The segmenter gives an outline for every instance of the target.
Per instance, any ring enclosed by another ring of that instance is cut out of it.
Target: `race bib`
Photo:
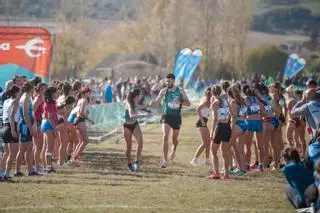
[[[170,102],[168,102],[168,107],[172,109],[179,109],[180,107],[180,103],[178,101],[174,100]]]
[[[219,108],[217,112],[218,116],[217,115],[218,119],[219,120],[227,120],[229,116],[229,108],[220,108],[220,110]]]
[[[260,110],[260,106],[256,103],[255,103],[250,106],[250,110],[253,112],[259,112]]]
[[[245,106],[241,106],[239,110],[239,116],[242,117],[247,113],[247,107]]]
[[[266,112],[272,112],[272,106],[270,105],[266,105],[265,108]]]

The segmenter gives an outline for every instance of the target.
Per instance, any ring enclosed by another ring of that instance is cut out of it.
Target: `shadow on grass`
[[[107,174],[123,176],[128,175],[137,177],[150,178],[168,178],[172,175],[179,175],[184,176],[188,174],[177,169],[170,168],[166,169],[160,169],[160,158],[155,156],[149,155],[143,155],[141,167],[139,171],[134,173],[128,172],[127,164],[127,160],[124,153],[120,153],[118,149],[116,152],[109,152],[111,149],[107,149],[108,152],[89,152],[85,153],[85,160],[83,165],[85,165],[96,173],[101,174]],[[181,165],[176,164],[180,167]]]

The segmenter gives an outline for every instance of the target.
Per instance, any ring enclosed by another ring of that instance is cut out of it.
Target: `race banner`
[[[192,53],[192,50],[188,48],[185,48],[180,51],[179,52],[177,55],[174,68],[174,74],[176,78],[176,80],[183,79],[185,74],[185,70],[187,66],[189,59]]]
[[[18,75],[26,76],[29,79],[38,76],[42,78],[44,82],[47,82],[49,77],[49,66],[50,66],[52,50],[53,46],[51,40],[51,35],[49,31],[41,27],[0,27],[0,85],[3,89],[6,81],[11,80],[13,76]]]
[[[194,76],[193,76],[196,69],[199,64],[200,63],[203,56],[203,54],[201,50],[199,49],[195,50],[194,50],[189,58],[187,66],[185,70],[186,74],[184,77],[184,82],[185,87],[187,87],[191,84],[195,82]]]
[[[302,58],[297,55],[297,54],[294,53],[289,55],[286,66],[284,72],[284,78],[286,79],[290,78],[289,79],[293,77],[298,73],[303,70],[306,64],[306,63],[305,59]]]

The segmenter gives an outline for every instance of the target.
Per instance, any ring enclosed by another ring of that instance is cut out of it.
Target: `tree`
[[[246,63],[246,72],[249,76],[250,75],[257,73],[261,73],[267,76],[274,76],[279,72],[283,72],[285,67],[288,56],[284,53],[280,51],[279,51],[277,47],[272,45],[264,45],[266,46],[259,47],[252,50],[248,53],[248,59]]]

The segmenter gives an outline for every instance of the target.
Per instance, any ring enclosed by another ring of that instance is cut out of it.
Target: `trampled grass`
[[[22,212],[26,213],[37,212],[119,212],[123,213],[132,212],[146,213],[155,212],[261,212],[294,212],[286,200],[284,193],[285,185],[285,180],[279,172],[259,174],[252,173],[242,177],[235,177],[229,181],[215,180],[206,180],[204,177],[210,174],[211,168],[200,164],[196,167],[192,167],[189,163],[200,141],[194,125],[196,117],[190,114],[184,116],[183,127],[180,137],[180,145],[178,149],[176,161],[167,169],[160,169],[161,157],[161,128],[159,124],[150,124],[142,128],[145,139],[143,157],[143,163],[140,171],[136,173],[128,172],[125,157],[123,150],[124,144],[122,139],[118,142],[113,138],[98,145],[90,144],[85,153],[85,159],[81,162],[80,167],[60,168],[56,174],[39,177],[24,177],[20,179],[15,179],[15,183],[0,183],[0,212]]]

